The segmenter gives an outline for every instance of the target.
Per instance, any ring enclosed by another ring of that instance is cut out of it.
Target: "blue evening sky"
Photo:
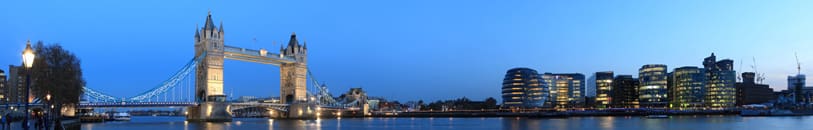
[[[335,96],[353,87],[363,87],[371,95],[404,101],[421,99],[428,100],[449,99],[465,96],[477,101],[489,97],[499,98],[502,79],[506,70],[515,67],[528,67],[543,72],[579,72],[588,76],[597,71],[613,70],[618,74],[636,74],[641,65],[650,63],[667,64],[670,70],[682,66],[700,66],[702,59],[713,52],[720,58],[735,59],[735,69],[751,72],[752,57],[756,58],[759,71],[767,74],[767,82],[777,91],[786,88],[786,76],[797,73],[794,52],[798,52],[803,74],[813,71],[813,7],[813,1],[716,1],[692,0],[670,1],[548,1],[444,0],[395,0],[347,1],[325,0],[280,1],[270,0],[248,1],[139,0],[135,1],[49,1],[45,2],[7,1],[0,3],[0,61],[6,71],[7,65],[21,63],[20,53],[27,39],[61,44],[81,58],[88,87],[124,97],[133,96],[157,85],[193,57],[193,37],[196,25],[202,25],[210,8],[217,26],[223,20],[227,45],[251,48],[267,48],[276,51],[292,32],[296,32],[301,41],[307,41],[309,50],[309,66],[319,80],[327,83]],[[228,60],[225,64],[225,89],[227,94],[261,96],[279,96],[279,68],[274,66]]]

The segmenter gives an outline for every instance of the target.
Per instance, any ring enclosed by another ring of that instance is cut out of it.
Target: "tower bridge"
[[[344,107],[358,107],[353,105],[339,103],[327,92],[327,88],[314,79],[307,66],[307,43],[300,44],[295,33],[291,34],[288,44],[280,47],[279,53],[274,53],[264,49],[257,50],[225,45],[224,40],[224,31],[222,21],[218,27],[213,24],[211,12],[210,11],[202,28],[196,28],[194,39],[194,58],[169,78],[154,88],[135,96],[127,98],[122,98],[97,91],[88,87],[84,87],[85,93],[84,97],[93,102],[86,102],[80,103],[80,107],[187,107],[187,120],[196,121],[231,121],[231,110],[252,107],[263,107],[280,112],[282,118],[310,118],[315,116],[321,106],[329,107],[333,109]],[[236,103],[226,102],[226,96],[224,92],[224,63],[225,59],[272,65],[280,67],[280,103]],[[309,75],[313,86],[309,90],[307,85]]]

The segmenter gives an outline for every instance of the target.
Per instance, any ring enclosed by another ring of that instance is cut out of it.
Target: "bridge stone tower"
[[[187,108],[187,120],[194,121],[231,121],[231,115],[228,109],[229,104],[225,103],[226,98],[223,92],[223,76],[224,52],[224,35],[222,21],[219,29],[217,29],[212,20],[211,12],[209,12],[202,30],[196,30],[195,35],[195,54],[196,58],[200,58],[196,67],[195,74],[195,93],[196,101],[199,102],[199,106],[194,106]]]
[[[307,101],[307,76],[307,44],[300,45],[298,41],[295,33],[292,33],[289,42],[287,46],[283,48],[281,44],[280,50],[280,54],[284,56],[289,56],[294,58],[296,62],[290,63],[284,63],[280,65],[280,79],[281,77],[280,86],[280,99],[283,104],[289,104],[293,103],[297,101]]]
[[[221,24],[220,29],[216,29],[211,17],[211,13],[210,11],[202,30],[196,30],[195,39],[195,54],[197,58],[202,58],[196,66],[196,81],[195,85],[196,89],[196,101],[213,101],[218,100],[217,98],[224,96],[223,89],[223,74],[224,52],[224,41],[223,37],[224,35],[222,23]],[[200,56],[205,53],[205,57],[200,57]]]

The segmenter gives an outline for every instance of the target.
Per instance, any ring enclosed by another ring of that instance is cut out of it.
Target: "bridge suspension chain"
[[[102,102],[142,102],[155,100],[156,101],[160,101],[160,95],[163,95],[165,101],[169,101],[169,99],[176,95],[177,91],[171,91],[174,90],[184,82],[192,82],[187,80],[191,80],[192,75],[198,62],[200,61],[205,54],[205,53],[200,56],[192,59],[177,72],[168,79],[163,82],[156,87],[149,90],[138,95],[128,98],[117,98],[108,94],[103,93],[99,92],[87,87],[83,87],[85,97],[89,98],[90,100],[94,100]]]

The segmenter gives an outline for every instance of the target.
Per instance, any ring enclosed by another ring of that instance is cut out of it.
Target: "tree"
[[[40,99],[44,102],[46,100],[45,96],[50,93],[51,97],[49,103],[58,105],[67,104],[77,104],[83,92],[83,87],[85,83],[82,72],[80,61],[74,54],[64,49],[61,45],[57,44],[44,45],[42,41],[39,41],[34,47],[36,56],[32,70],[32,90],[33,96]]]
[[[497,100],[492,97],[487,97],[489,98],[485,99],[483,108],[484,107],[486,109],[493,109],[497,108]]]

